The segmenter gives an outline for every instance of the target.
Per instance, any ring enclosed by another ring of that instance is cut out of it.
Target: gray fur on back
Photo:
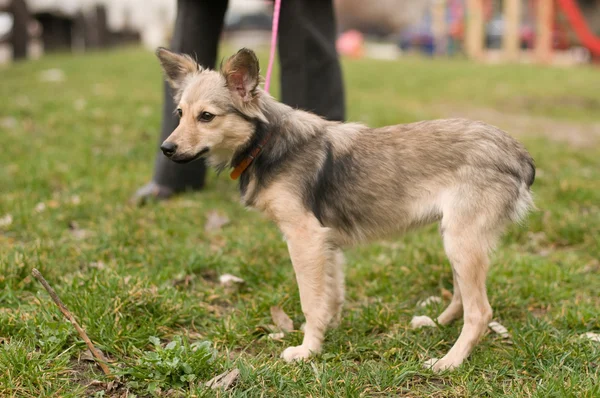
[[[533,159],[520,143],[498,128],[481,122],[459,119],[435,120],[373,129],[359,124],[345,124],[326,121],[309,113],[293,109],[269,99],[262,106],[274,136],[270,144],[250,171],[258,182],[259,190],[268,183],[265,170],[259,165],[269,161],[276,170],[276,174],[303,198],[306,208],[315,214],[323,226],[340,230],[350,241],[403,230],[440,219],[443,213],[438,196],[452,188],[471,198],[473,211],[496,212],[492,216],[501,219],[517,219],[521,217],[518,203],[524,189],[528,190],[534,179],[535,171]],[[421,208],[414,212],[415,203],[421,203]],[[258,192],[248,196],[247,205],[251,200]]]

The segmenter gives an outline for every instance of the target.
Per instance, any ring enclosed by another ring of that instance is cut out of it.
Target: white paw
[[[306,359],[310,357],[312,353],[309,349],[301,345],[300,346],[290,347],[286,348],[280,356],[287,362],[302,360]]]
[[[420,328],[421,327],[434,327],[438,326],[436,324],[430,317],[426,316],[414,316],[411,321],[410,324],[411,328],[416,329]]]
[[[450,360],[445,357],[441,359],[436,358],[432,358],[424,362],[424,367],[432,370],[437,373],[447,370],[452,370],[458,367],[463,362],[461,361],[458,362]]]

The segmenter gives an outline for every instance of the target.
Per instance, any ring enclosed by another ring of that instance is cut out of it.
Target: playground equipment
[[[532,2],[535,16],[535,29],[534,60],[539,63],[548,63],[552,61],[553,55],[554,25],[556,8],[559,8],[565,15],[570,26],[573,30],[581,44],[588,49],[591,55],[595,57],[600,57],[600,38],[592,33],[575,0],[537,0]],[[484,40],[484,30],[487,10],[490,4],[490,0],[465,0],[466,24],[464,42],[467,55],[472,59],[481,60],[485,59]],[[503,0],[503,9],[504,30],[503,39],[503,60],[510,61],[517,61],[521,55],[521,48],[520,27],[523,10],[523,2],[519,0]],[[447,0],[437,0],[437,7],[445,7],[439,3],[445,4]],[[449,0],[451,9],[455,1]]]
[[[590,30],[582,14],[574,0],[558,0],[559,5],[566,16],[582,44],[591,51],[590,52],[596,56],[600,57],[600,37],[594,36]]]

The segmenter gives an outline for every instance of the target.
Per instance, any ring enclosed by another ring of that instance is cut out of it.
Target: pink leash
[[[272,72],[275,55],[278,31],[279,19],[280,12],[281,0],[275,0],[274,11],[272,25],[272,29],[271,44],[269,61],[265,79],[265,83],[264,88],[267,93],[269,92],[270,83]]]

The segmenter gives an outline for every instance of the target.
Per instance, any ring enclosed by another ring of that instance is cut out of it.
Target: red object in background
[[[364,53],[364,39],[363,34],[356,30],[350,30],[340,35],[336,43],[337,50],[340,54],[351,57],[358,58],[362,57]]]
[[[585,19],[574,0],[557,0],[559,5],[566,16],[577,36],[583,45],[590,50],[590,52],[596,56],[600,56],[600,38],[595,36],[590,30]]]
[[[450,9],[451,20],[449,28],[449,34],[453,39],[457,40],[461,40],[464,35],[464,10],[463,6],[462,1],[458,0],[449,0],[448,5]]]

